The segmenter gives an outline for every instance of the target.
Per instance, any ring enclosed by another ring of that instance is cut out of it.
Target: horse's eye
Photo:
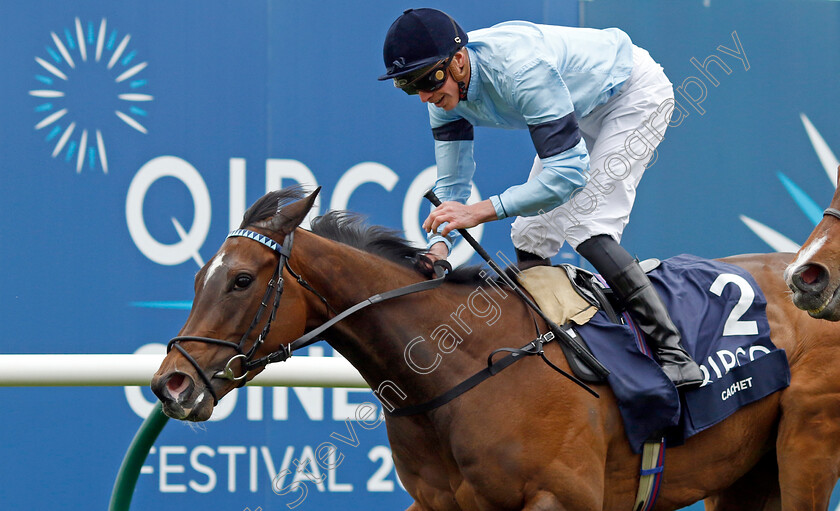
[[[252,276],[245,274],[240,274],[235,277],[234,284],[234,289],[242,289],[247,288],[251,284],[253,280]]]

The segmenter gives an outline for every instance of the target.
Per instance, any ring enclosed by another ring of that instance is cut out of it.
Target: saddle
[[[618,299],[599,277],[584,269],[568,264],[561,264],[554,266],[534,266],[522,271],[518,275],[518,280],[542,310],[569,335],[581,341],[581,345],[591,353],[591,350],[583,339],[576,332],[573,326],[586,324],[599,310],[603,311],[613,324],[625,324],[620,314],[624,307]],[[560,345],[575,376],[588,383],[604,383],[606,379],[594,373],[573,350],[561,343]],[[640,261],[640,267],[647,273],[657,268],[662,262],[658,259],[653,258]]]

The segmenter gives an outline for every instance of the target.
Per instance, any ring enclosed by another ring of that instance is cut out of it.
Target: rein
[[[174,346],[196,370],[214,399],[214,406],[219,402],[211,381],[212,377],[238,382],[240,387],[244,385],[247,374],[253,370],[271,363],[284,361],[291,357],[293,352],[317,342],[319,335],[343,319],[371,305],[387,300],[436,288],[444,283],[443,274],[452,267],[445,261],[436,261],[434,266],[435,272],[439,278],[412,284],[393,290],[374,295],[338,314],[328,303],[327,300],[290,267],[288,262],[293,242],[293,232],[286,237],[282,246],[267,236],[245,229],[239,229],[230,233],[227,237],[245,237],[258,242],[269,248],[279,255],[278,265],[269,283],[256,315],[238,343],[213,338],[192,336],[178,336],[170,340],[167,347],[167,354]],[[328,321],[274,352],[255,360],[253,358],[260,346],[264,343],[276,314],[283,290],[284,279],[282,275],[283,268],[287,270],[303,287],[315,295],[336,315]],[[237,353],[226,362],[225,368],[209,377],[194,358],[179,343],[184,341],[192,341],[218,345],[234,349]],[[262,331],[249,351],[244,353],[244,347],[252,331],[259,323],[271,297],[273,291],[274,297],[271,313]],[[231,364],[240,359],[242,374],[236,378]]]
[[[482,257],[508,287],[519,296],[522,301],[544,320],[552,331],[560,331],[560,327],[553,322],[521,289],[516,276],[512,278],[506,274],[472,236],[467,229],[459,228],[457,230],[465,241]],[[559,341],[571,350],[595,374],[605,380],[611,372],[573,337],[561,335]],[[441,201],[430,188],[424,195],[434,206],[441,206]],[[587,390],[597,397],[596,393],[584,385]]]

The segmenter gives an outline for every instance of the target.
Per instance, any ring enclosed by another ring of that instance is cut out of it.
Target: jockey
[[[664,371],[678,388],[702,384],[702,372],[681,345],[681,338],[663,303],[639,264],[618,242],[628,221],[640,179],[664,133],[674,107],[673,88],[660,66],[642,49],[633,45],[626,33],[614,28],[602,30],[542,25],[521,21],[506,22],[467,34],[448,14],[434,9],[407,9],[388,29],[383,50],[386,72],[379,80],[392,79],[395,86],[427,103],[435,148],[437,178],[434,190],[443,203],[432,211],[422,225],[429,235],[429,255],[433,260],[447,257],[458,229],[515,216],[511,235],[520,264],[548,264],[565,240],[601,274],[646,335]],[[475,168],[473,153],[473,126],[529,130],[537,153],[527,182],[472,205],[466,205]]]

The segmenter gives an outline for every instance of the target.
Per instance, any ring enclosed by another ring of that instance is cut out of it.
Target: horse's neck
[[[397,406],[422,402],[438,395],[481,368],[491,349],[488,343],[515,329],[533,331],[533,326],[522,322],[523,307],[508,292],[506,300],[500,299],[502,295],[488,283],[482,286],[449,285],[379,303],[355,314],[340,322],[326,336],[330,344],[354,365],[374,390],[384,383],[398,387],[407,396],[406,403],[393,403]],[[340,312],[374,295],[424,280],[417,272],[369,254],[306,233],[297,237],[293,265],[299,266],[303,277],[317,290],[324,295],[331,306]],[[328,320],[330,315],[311,319],[314,327]],[[313,294],[311,310],[322,310]],[[525,333],[520,344],[527,342]],[[503,317],[502,310],[515,312],[509,312]],[[299,254],[318,254],[309,257]],[[509,323],[515,318],[515,327]]]

